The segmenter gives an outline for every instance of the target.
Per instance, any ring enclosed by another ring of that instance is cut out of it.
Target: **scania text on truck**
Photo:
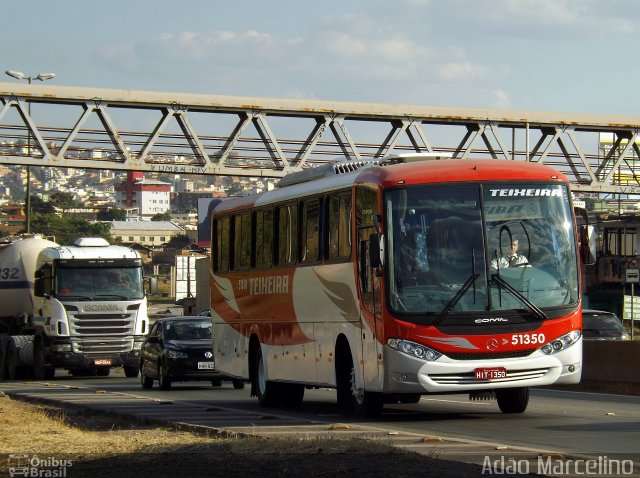
[[[523,413],[528,405],[530,386],[579,383],[582,368],[581,295],[576,225],[568,179],[548,166],[513,161],[442,159],[421,155],[405,155],[367,162],[339,162],[285,176],[273,191],[224,201],[213,210],[211,304],[216,369],[225,374],[252,382],[252,391],[263,405],[299,406],[307,387],[336,388],[339,407],[358,416],[377,415],[385,403],[412,403],[429,393],[468,393],[473,398],[495,398],[503,413]]]
[[[72,374],[91,373],[106,376],[112,367],[122,366],[127,377],[137,377],[140,346],[148,329],[147,302],[143,285],[142,261],[138,253],[130,248],[111,245],[102,238],[80,238],[71,246],[60,246],[39,236],[26,236],[0,244],[0,293],[3,297],[0,324],[2,335],[0,339],[0,374],[9,379],[14,378],[17,370],[31,369],[37,379],[52,379],[57,368],[70,370]]]

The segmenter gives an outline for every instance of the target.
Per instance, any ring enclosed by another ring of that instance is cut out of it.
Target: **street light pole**
[[[40,73],[36,76],[27,76],[20,72],[11,70],[7,70],[5,73],[9,76],[19,80],[27,80],[29,85],[31,84],[33,79],[43,81],[51,79],[55,77],[55,73]],[[31,207],[30,194],[30,165],[27,165],[26,182],[25,214],[26,230],[28,235],[30,232],[30,211]],[[30,129],[27,125],[27,156],[31,156],[30,139]],[[31,117],[31,102],[27,102],[29,117]]]

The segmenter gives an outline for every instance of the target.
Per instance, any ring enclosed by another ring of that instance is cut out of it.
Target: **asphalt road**
[[[466,395],[424,396],[419,403],[410,405],[386,405],[384,414],[376,420],[365,421],[346,418],[338,413],[335,403],[335,390],[306,390],[303,406],[297,410],[261,408],[256,399],[249,396],[249,385],[243,390],[234,390],[230,382],[224,382],[221,387],[213,387],[207,382],[174,383],[171,391],[159,391],[156,382],[151,390],[143,390],[138,379],[127,379],[117,371],[107,378],[90,377],[82,378],[67,377],[64,372],[58,371],[52,385],[87,388],[117,394],[121,402],[131,397],[151,399],[159,403],[166,402],[235,411],[259,416],[271,413],[284,417],[292,423],[349,423],[401,433],[433,435],[554,451],[567,454],[621,456],[640,462],[640,397],[563,391],[548,389],[534,389],[526,413],[518,415],[502,415],[495,401],[469,401]]]

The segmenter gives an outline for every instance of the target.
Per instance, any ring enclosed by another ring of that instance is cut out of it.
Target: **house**
[[[119,239],[126,244],[132,244],[136,243],[148,247],[161,246],[170,241],[172,237],[185,234],[184,228],[170,221],[111,221],[111,234],[114,239]]]

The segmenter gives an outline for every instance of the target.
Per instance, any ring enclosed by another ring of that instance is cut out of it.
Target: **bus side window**
[[[233,261],[232,266],[233,270],[243,270],[248,269],[250,265],[251,251],[251,215],[247,212],[233,216],[233,220],[232,224],[233,230]]]
[[[276,219],[277,223],[276,228],[276,265],[287,265],[295,262],[297,250],[297,235],[298,223],[297,206],[293,203],[280,205],[276,209]]]
[[[303,263],[316,263],[320,258],[319,254],[320,250],[320,200],[316,198],[302,202],[301,221],[300,227],[301,231],[300,237],[301,243],[301,250],[300,261]]]
[[[213,226],[213,234],[212,234],[214,241],[213,245],[214,255],[215,253],[213,264],[215,272],[227,272],[229,265],[229,217],[215,219]]]
[[[328,254],[327,256],[329,260],[344,259],[348,259],[351,254],[351,198],[350,194],[340,194],[342,195],[330,197],[328,201]]]
[[[258,268],[269,267],[272,265],[273,251],[273,209],[263,209],[255,212],[255,266]]]

